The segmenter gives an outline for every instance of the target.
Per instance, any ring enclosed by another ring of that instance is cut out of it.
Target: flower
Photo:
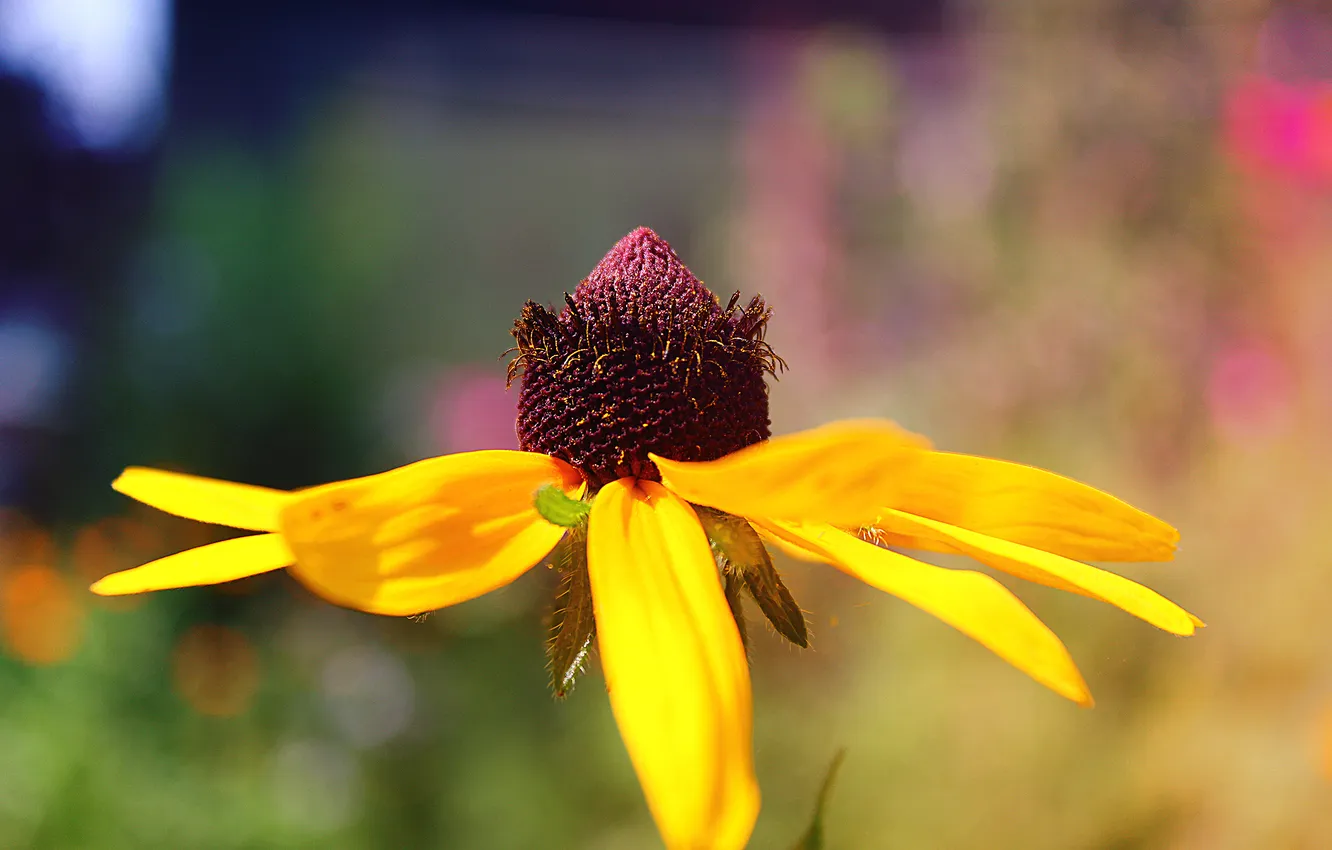
[[[1169,525],[1089,486],[1020,464],[932,450],[926,441],[883,421],[852,421],[770,439],[766,376],[784,365],[763,340],[769,311],[761,298],[721,305],[657,235],[643,227],[619,241],[557,313],[529,301],[512,331],[518,343],[509,378],[522,376],[517,427],[521,451],[476,451],[435,458],[376,475],[290,493],[141,468],[128,468],[113,486],[133,498],[183,517],[262,532],[186,551],[100,580],[93,591],[118,594],[220,582],[284,567],[321,597],[342,605],[385,615],[409,615],[449,606],[504,586],[549,556],[563,578],[550,652],[557,693],[567,688],[596,640],[613,711],[662,837],[670,848],[740,848],[748,839],[760,805],[751,752],[751,689],[743,635],[742,588],[789,641],[806,645],[805,619],[769,559],[765,541],[801,558],[826,562],[944,620],[1061,695],[1089,706],[1091,695],[1064,646],[1010,591],[986,574],[929,566],[886,546],[961,553],[1015,576],[1105,601],[1174,634],[1190,635],[1201,622],[1152,590],[1079,560],[1168,560],[1179,536]]]
[[[1286,179],[1310,191],[1325,189],[1332,183],[1332,83],[1322,80],[1287,82],[1261,74],[1241,78],[1231,86],[1225,109],[1225,150],[1238,167],[1255,176]]]

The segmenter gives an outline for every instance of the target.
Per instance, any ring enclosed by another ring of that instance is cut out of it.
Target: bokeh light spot
[[[149,562],[166,553],[161,527],[128,517],[115,517],[96,521],[77,530],[72,541],[70,555],[74,573],[80,581],[91,584],[110,574]],[[145,597],[139,594],[113,597],[93,597],[99,607],[120,611],[127,611],[138,607],[144,603]]]
[[[0,422],[32,423],[49,414],[57,394],[63,383],[68,359],[67,342],[48,322],[35,320],[7,320],[0,323]]]
[[[45,85],[55,103],[58,120],[73,131],[76,142],[92,148],[111,148],[137,143],[155,131],[160,120],[171,31],[169,0],[8,0],[0,9],[0,66],[29,76]]]
[[[404,663],[395,655],[377,647],[358,645],[342,650],[329,659],[323,670],[323,691],[333,718],[350,743],[359,748],[367,748],[386,742],[406,729],[414,714],[415,690],[414,682]]]
[[[174,682],[177,693],[192,707],[201,714],[218,717],[228,717],[240,714],[249,706],[260,680],[257,653],[244,635],[233,629],[217,625],[195,625],[181,636],[176,648],[174,658]]]
[[[54,564],[55,547],[52,536],[22,513],[14,509],[0,508],[0,571],[28,564]]]
[[[436,387],[429,414],[430,425],[435,444],[448,453],[486,449],[518,449],[515,427],[517,416],[517,393],[506,390],[503,374],[493,369],[488,370],[472,367],[462,367],[448,374]]]
[[[1293,415],[1293,381],[1285,362],[1268,347],[1256,344],[1240,344],[1221,352],[1213,368],[1208,385],[1208,402],[1214,423],[1223,436],[1238,442],[1276,437],[1286,431]]]
[[[81,638],[84,612],[66,578],[48,565],[31,564],[13,570],[4,575],[0,589],[0,627],[6,648],[14,656],[32,665],[52,665],[66,660],[75,652]]]
[[[93,582],[111,573],[130,568],[155,558],[161,548],[161,535],[141,522],[127,518],[109,518],[81,527],[75,534],[71,553],[75,570],[80,578]]]

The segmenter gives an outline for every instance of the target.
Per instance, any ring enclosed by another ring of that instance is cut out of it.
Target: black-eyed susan
[[[480,451],[430,459],[377,475],[290,493],[139,468],[128,469],[114,484],[122,493],[179,516],[263,532],[194,549],[100,580],[93,590],[112,595],[221,582],[283,567],[331,602],[374,613],[403,616],[443,608],[505,585],[550,556],[564,574],[550,650],[557,693],[567,687],[595,640],[617,722],[662,836],[670,848],[742,848],[760,806],[751,757],[751,690],[743,637],[742,592],[752,596],[778,631],[796,644],[806,644],[805,619],[768,559],[765,541],[806,559],[826,562],[939,617],[1066,698],[1089,705],[1090,693],[1063,644],[1010,591],[985,574],[926,565],[886,546],[962,553],[1009,574],[1111,603],[1167,631],[1187,636],[1200,622],[1143,585],[1079,562],[1171,559],[1178,534],[1170,526],[1096,489],[1039,469],[991,459],[933,451],[924,440],[883,421],[845,422],[770,440],[766,377],[782,364],[763,340],[769,312],[761,298],[722,305],[652,231],[640,228],[621,240],[555,313],[529,301],[512,331],[518,343],[510,377],[522,376],[517,427],[522,451]]]

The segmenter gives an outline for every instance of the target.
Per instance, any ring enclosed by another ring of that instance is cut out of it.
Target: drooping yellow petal
[[[874,527],[872,536],[867,537],[862,534],[862,538],[877,544],[894,548],[909,549],[950,554],[962,554],[957,548],[939,540],[907,534],[897,533],[887,529],[881,524]]]
[[[106,596],[131,594],[173,588],[217,584],[274,570],[290,565],[294,558],[280,534],[259,534],[226,540],[177,553],[135,568],[108,575],[91,586],[92,592]]]
[[[960,546],[947,542],[942,535],[937,535],[933,538],[910,534],[900,533],[885,529],[882,522],[875,530],[875,542],[884,546],[961,555],[970,554]],[[1099,599],[1100,597],[1069,583],[1058,583],[1058,580],[1032,570],[1025,570],[1019,565],[1013,565],[1011,569],[973,555],[971,556],[1023,578],[1049,586]],[[1186,615],[1195,629],[1205,627],[1206,623],[1196,616],[1186,611]],[[1168,631],[1179,633],[1176,629],[1163,627]],[[890,512],[885,511],[884,517]],[[994,540],[999,538],[986,538]]]
[[[954,550],[1015,576],[1058,589],[1085,595],[1116,606],[1164,630],[1181,635],[1193,635],[1197,620],[1186,611],[1154,591],[1119,575],[1054,554],[899,511],[887,511],[882,519],[882,526],[892,532],[946,541]]]
[[[775,549],[794,559],[806,562],[824,564],[828,563],[828,558],[820,553],[815,553],[804,547],[786,539],[771,530],[766,526],[751,520],[752,525],[770,550]]]
[[[1042,469],[990,458],[932,451],[904,474],[899,494],[882,505],[1077,560],[1126,561],[1160,561],[1172,559],[1179,535],[1172,526],[1098,489]]]
[[[1090,692],[1063,644],[1023,603],[994,579],[978,572],[943,569],[865,542],[845,532],[826,526],[762,521],[767,530],[876,588],[894,595],[931,614],[974,639],[1055,692],[1085,706],[1092,703]]]
[[[902,479],[926,453],[928,442],[887,422],[866,420],[841,422],[759,443],[711,462],[677,462],[651,455],[660,472],[663,485],[686,500],[744,516],[762,516],[794,521],[822,521],[849,528],[871,521],[882,506],[895,500]]]
[[[669,850],[737,850],[746,844],[758,812],[759,796],[752,765],[751,696],[747,663],[736,626],[724,597],[710,546],[690,506],[657,484],[623,479],[604,486],[594,502],[588,528],[588,563],[600,652],[613,712],[661,833]]]
[[[112,487],[121,493],[165,512],[193,520],[258,531],[276,531],[278,527],[278,514],[291,494],[283,491],[143,467],[129,467],[113,482]]]
[[[290,572],[318,594],[338,604],[377,614],[410,615],[449,606],[475,597],[510,583],[547,555],[565,531],[545,521],[534,508],[534,491],[549,483],[577,493],[582,481],[573,469],[557,459],[534,453],[510,451],[479,451],[434,458],[377,475],[296,492],[281,513],[281,529],[297,559]]]

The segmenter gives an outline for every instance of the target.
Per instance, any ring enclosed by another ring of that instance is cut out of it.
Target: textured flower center
[[[648,228],[640,228],[619,241],[575,290],[557,314],[529,300],[513,329],[518,354],[510,364],[510,380],[522,374],[517,430],[521,449],[559,457],[579,469],[594,488],[622,477],[658,478],[648,453],[683,461],[713,460],[770,436],[766,379],[782,363],[763,340],[769,310],[758,295],[740,308],[738,292],[725,307],[682,263],[668,244]]]

